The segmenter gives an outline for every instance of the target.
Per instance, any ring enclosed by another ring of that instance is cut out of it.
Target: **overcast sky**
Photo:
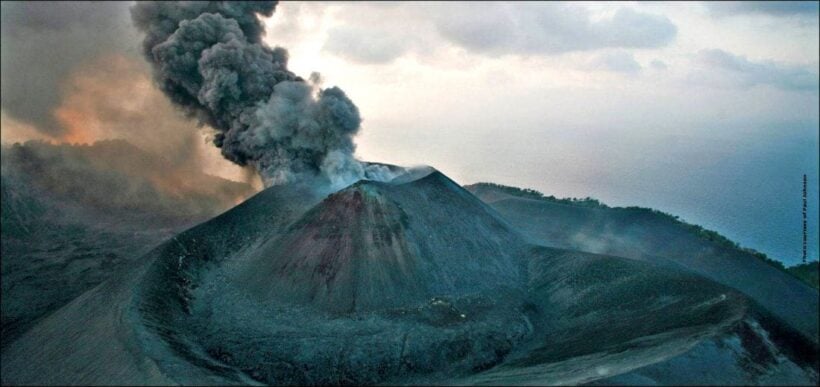
[[[610,204],[650,206],[680,215],[686,220],[711,227],[748,246],[757,248],[792,264],[800,259],[800,180],[808,174],[810,202],[817,206],[818,134],[818,2],[801,3],[655,3],[487,4],[284,4],[269,22],[268,42],[289,48],[292,68],[298,73],[321,72],[327,85],[341,85],[361,108],[365,126],[358,138],[358,154],[364,159],[406,164],[432,164],[462,183],[489,181],[534,188],[559,196],[594,196]],[[817,209],[810,214],[809,258],[817,258]]]
[[[818,12],[816,3],[778,4],[739,3],[717,4],[686,3],[530,4],[395,4],[333,5],[284,3],[269,22],[269,43],[286,46],[291,52],[291,67],[302,73],[321,71],[328,85],[341,85],[361,107],[366,124],[359,140],[361,156],[403,163],[422,162],[447,165],[464,158],[463,152],[490,152],[479,156],[508,156],[498,139],[512,132],[526,140],[549,142],[573,141],[579,136],[625,131],[631,136],[649,139],[673,136],[763,136],[776,133],[758,133],[763,126],[791,122],[813,128],[818,120]],[[481,170],[461,163],[454,172],[467,180],[480,179]],[[408,144],[424,144],[424,158],[419,161],[420,148]],[[510,156],[499,163],[515,163]],[[715,134],[716,125],[725,128]]]
[[[791,263],[799,260],[799,183],[804,173],[809,176],[811,203],[817,203],[819,21],[817,2],[691,3],[382,3],[332,4],[284,2],[267,22],[267,43],[290,50],[290,69],[302,75],[320,71],[325,86],[340,85],[358,106],[364,119],[356,153],[362,159],[408,165],[431,164],[462,184],[487,181],[534,188],[558,196],[594,196],[609,204],[650,206],[674,213]],[[33,137],[59,137],[67,125],[52,113],[66,104],[66,82],[81,68],[112,54],[134,60],[139,71],[138,38],[130,23],[126,4],[2,4],[2,113],[4,142]],[[813,258],[818,257],[815,235],[809,247]],[[816,208],[809,223],[817,230]],[[99,131],[98,137],[118,135]]]

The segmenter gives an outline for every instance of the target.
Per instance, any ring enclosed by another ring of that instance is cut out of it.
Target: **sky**
[[[289,68],[298,74],[322,73],[322,86],[340,86],[357,105],[365,121],[356,140],[359,159],[406,165],[430,164],[462,184],[486,181],[534,189],[561,197],[594,197],[610,205],[653,207],[716,231],[791,265],[800,261],[802,230],[802,175],[808,176],[809,259],[818,259],[818,158],[820,31],[817,2],[436,3],[313,3],[283,2],[266,22],[266,43],[289,49]],[[130,23],[127,3],[3,3],[2,8],[2,141],[9,142],[35,138],[81,143],[116,136],[169,155],[174,148],[195,146],[184,157],[195,158],[210,173],[230,177],[242,171],[220,158],[217,150],[206,143],[210,134],[174,111],[152,85],[148,68],[139,55],[139,36]]]

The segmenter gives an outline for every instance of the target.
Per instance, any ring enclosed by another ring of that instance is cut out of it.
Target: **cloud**
[[[207,130],[201,130],[170,103],[155,86],[149,72],[139,59],[123,55],[112,54],[97,58],[76,69],[67,75],[57,93],[62,98],[52,112],[56,121],[64,130],[58,134],[49,135],[10,116],[3,109],[0,118],[2,125],[0,141],[7,144],[35,139],[50,142],[63,142],[71,144],[90,144],[104,140],[124,140],[151,154],[162,158],[179,170],[206,170],[210,174],[236,181],[251,182],[248,175],[240,168],[224,160],[217,149],[207,144],[206,137]]]
[[[1,71],[2,108],[5,113],[20,122],[34,126],[38,130],[48,135],[59,135],[64,129],[50,113],[60,102],[59,88],[62,81],[71,71],[102,54],[115,52],[120,53],[137,52],[136,32],[132,29],[127,10],[129,4],[116,2],[1,2],[0,31]]]
[[[817,16],[820,9],[818,6],[820,3],[816,1],[738,1],[736,2],[707,2],[706,4],[710,12],[716,16],[730,16],[737,15],[758,14],[781,17],[790,16]]]
[[[0,130],[0,143],[5,144],[10,144],[18,142],[22,143],[31,140],[50,140],[51,138],[45,135],[32,126],[19,121],[8,115],[4,110],[0,110],[0,126],[3,130]]]
[[[405,53],[410,49],[411,43],[406,37],[395,34],[388,30],[376,31],[362,27],[346,25],[347,26],[336,27],[330,30],[328,38],[323,47],[324,50],[340,57],[361,63],[383,64],[391,62]]]
[[[811,70],[807,67],[777,63],[772,61],[752,61],[743,56],[735,55],[719,49],[700,50],[696,57],[696,68],[692,75],[694,81],[702,83],[709,83],[725,87],[750,87],[760,85],[769,85],[783,90],[796,91],[818,92],[819,83],[817,70]]]
[[[642,66],[636,61],[631,53],[623,51],[615,51],[617,52],[604,53],[597,56],[590,62],[590,68],[625,74],[636,74],[642,70]]]
[[[654,48],[663,47],[674,41],[678,29],[668,18],[623,7],[614,10],[605,15],[596,15],[584,5],[555,3],[431,3],[429,7],[403,3],[395,4],[373,3],[357,5],[354,11],[347,7],[328,6],[333,21],[322,50],[340,57],[360,63],[379,64],[389,63],[405,55],[414,55],[419,58],[433,57],[455,46],[473,54],[493,56],[512,55],[549,55],[609,48]],[[307,12],[302,12],[297,16],[307,18]]]
[[[104,4],[96,4],[89,2],[75,2],[71,3],[56,1],[48,1],[46,2],[13,2],[9,4],[3,4],[2,27],[3,34],[11,34],[17,37],[35,31],[63,31],[78,27],[84,27],[85,24],[102,22],[107,25],[106,20],[116,20],[124,5],[116,6]]]
[[[327,37],[321,50],[341,58],[362,64],[387,64],[407,54],[415,54],[419,56],[428,56],[435,45],[442,43],[430,21],[432,13],[437,7],[422,7],[415,5],[400,3],[374,3],[359,3],[354,7],[343,7],[329,6],[323,11],[333,15],[334,22],[326,32]],[[304,11],[300,17],[307,19],[308,14]],[[323,12],[314,8],[313,13],[317,14]]]
[[[662,47],[672,42],[677,33],[677,28],[667,17],[634,11],[628,8],[620,8],[612,16],[594,20],[590,12],[582,6],[553,3],[495,3],[478,5],[448,4],[443,6],[434,18],[435,26],[441,35],[453,43],[470,51],[496,56],[509,54],[518,55],[538,54],[545,55],[604,48],[653,48]]]
[[[667,64],[663,61],[657,59],[650,61],[650,65],[653,69],[658,70],[667,70],[668,68]]]
[[[155,87],[150,74],[142,63],[137,59],[121,55],[107,55],[99,58],[70,73],[62,85],[62,100],[54,111],[54,115],[65,131],[55,139],[71,143],[91,143],[105,139],[123,139],[143,149],[163,156],[176,164],[195,162],[196,143],[201,140],[196,125],[189,122],[183,114],[166,101],[160,91]]]

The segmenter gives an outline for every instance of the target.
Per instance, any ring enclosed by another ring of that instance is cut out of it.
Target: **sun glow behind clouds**
[[[699,67],[698,51],[715,46],[714,35],[736,48],[756,53],[749,60],[759,60],[761,52],[768,52],[772,60],[790,61],[801,54],[803,63],[817,62],[817,52],[801,49],[816,42],[816,24],[780,22],[778,33],[751,33],[749,27],[756,22],[745,19],[717,19],[699,4],[682,5],[585,3],[572,5],[580,15],[585,7],[591,24],[607,21],[626,8],[629,15],[647,15],[659,20],[665,17],[675,25],[679,35],[669,44],[657,48],[584,50],[553,55],[516,54],[488,56],[466,50],[441,36],[431,21],[441,19],[442,4],[282,4],[273,18],[267,20],[269,43],[289,48],[291,68],[305,76],[314,70],[322,73],[326,84],[343,86],[362,111],[365,126],[358,138],[360,156],[388,156],[388,162],[407,162],[420,155],[417,149],[409,150],[405,144],[437,141],[444,153],[453,144],[482,142],[480,137],[496,132],[541,128],[546,136],[554,136],[550,128],[581,127],[588,133],[628,127],[636,134],[650,134],[659,130],[702,135],[697,128],[717,120],[746,124],[756,121],[817,121],[816,95],[782,94],[766,86],[749,89],[727,90],[691,82],[693,68]],[[391,61],[366,63],[348,59],[326,45],[333,32],[352,25],[361,33],[358,46],[365,46],[379,34],[398,34],[407,43],[404,52]],[[425,148],[425,158],[449,158]],[[449,15],[453,19],[471,17],[469,13]],[[706,35],[696,32],[700,29],[711,31]]]
[[[749,214],[760,213],[761,204],[747,193],[768,191],[767,203],[781,202],[789,193],[756,186],[758,180],[778,181],[774,176],[740,173],[728,193],[711,191],[720,177],[743,164],[751,144],[783,143],[784,139],[808,142],[805,152],[817,154],[818,93],[776,84],[810,79],[818,71],[818,25],[816,16],[716,15],[701,4],[619,3],[575,3],[575,14],[586,14],[591,25],[612,19],[622,7],[632,9],[625,15],[649,15],[656,20],[668,19],[678,30],[673,40],[653,48],[608,47],[546,54],[539,50],[496,54],[470,50],[447,38],[435,24],[470,17],[477,4],[462,14],[442,12],[441,4],[282,4],[274,17],[267,21],[269,43],[286,47],[291,52],[291,68],[305,76],[314,70],[323,74],[325,86],[337,85],[344,88],[363,113],[363,128],[356,140],[359,158],[401,164],[430,163],[462,183],[492,181],[535,188],[561,196],[595,196],[610,204],[651,206],[678,214],[691,221],[713,227],[742,242],[788,260],[795,255],[786,233],[790,218],[773,216],[767,224],[756,230],[743,226]],[[704,64],[702,50],[721,49],[757,72],[737,75],[729,68]],[[777,148],[760,156],[782,169],[805,169],[814,177],[818,167],[803,163]],[[704,159],[714,161],[700,177],[691,175],[690,169]],[[331,41],[333,34],[344,30],[354,45]],[[398,48],[384,51],[383,41],[395,41]],[[770,77],[761,71],[782,71],[782,75]],[[712,197],[716,207],[701,205]],[[507,6],[510,12],[517,12],[515,4]],[[677,185],[692,184],[691,190]],[[752,79],[767,76],[766,82]]]
[[[490,181],[530,187],[561,196],[595,196],[609,204],[652,206],[675,213],[781,257],[793,255],[791,242],[766,242],[790,237],[788,175],[806,173],[816,181],[818,102],[817,71],[819,58],[817,13],[774,14],[742,6],[714,10],[721,5],[648,3],[570,3],[567,13],[564,5],[397,3],[308,3],[282,2],[273,17],[266,20],[268,44],[289,49],[291,70],[306,78],[314,71],[322,73],[325,87],[341,86],[360,109],[365,122],[356,141],[358,158],[407,165],[432,164],[460,182]],[[73,23],[70,31],[34,31],[14,20],[13,3],[3,2],[3,54],[14,51],[20,56],[3,55],[4,95],[39,96],[34,90],[57,90],[51,83],[71,84],[79,69],[88,74],[94,59],[109,54],[137,55],[137,38],[107,27],[105,37],[120,37],[105,44],[89,44],[88,36],[98,36],[105,23]],[[57,111],[70,130],[71,142],[112,136],[133,137],[117,119],[101,121],[80,97],[51,92],[41,96],[49,113]],[[4,100],[2,115],[2,142],[35,138],[60,139],[61,134],[30,125],[20,101]],[[119,114],[127,120],[141,99],[142,89],[124,85],[117,95],[102,91],[102,109],[121,99]],[[198,134],[196,145],[206,151],[210,173],[234,167]],[[130,27],[127,6],[112,5],[107,24]],[[504,48],[464,33],[472,29],[511,40]],[[55,52],[84,54],[46,66],[40,58]],[[633,26],[649,26],[666,33],[666,39],[642,39],[647,32]],[[177,120],[168,118],[140,127],[177,127]],[[747,213],[769,220],[752,231]],[[692,169],[707,160],[703,173],[693,174]],[[183,120],[187,132],[195,132],[195,123]],[[783,212],[761,215],[768,208],[782,208]],[[718,209],[703,209],[711,197]],[[746,157],[763,164],[749,167]],[[730,187],[722,182],[728,175],[734,180]],[[618,14],[630,23],[614,21]],[[731,168],[751,168],[741,173]]]

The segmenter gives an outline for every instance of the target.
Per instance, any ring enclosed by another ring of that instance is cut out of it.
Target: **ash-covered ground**
[[[324,84],[320,73],[298,75],[289,68],[289,51],[272,43],[264,30],[277,2],[185,2],[139,2],[128,7],[151,77],[116,56],[100,60],[86,71],[107,75],[89,83],[97,91],[130,91],[140,84],[168,98],[163,106],[148,92],[140,108],[102,92],[77,112],[57,112],[64,130],[45,130],[53,140],[126,138],[144,149],[123,140],[74,145],[33,142],[2,147],[2,344],[0,348],[0,382],[5,385],[117,385],[492,384],[763,384],[818,385],[818,291],[754,253],[714,233],[645,208],[609,208],[593,201],[547,200],[540,194],[489,184],[463,187],[432,167],[406,168],[357,160],[355,138],[362,128],[359,108],[341,88]],[[205,174],[196,154],[197,124],[209,131],[208,140],[225,159],[256,175],[265,190]],[[65,13],[51,3],[17,9],[26,28]],[[28,84],[10,100],[13,105],[38,92]],[[88,42],[103,42],[102,22],[88,35]],[[89,130],[90,115],[110,117]],[[28,69],[8,78],[29,79]],[[80,6],[70,12],[88,18]],[[45,88],[46,100],[58,95]],[[50,121],[46,113],[33,121]]]
[[[182,180],[177,167],[124,141],[107,141],[89,145],[55,145],[39,142],[2,146],[1,212],[2,228],[2,345],[3,349],[37,321],[108,278],[115,270],[129,261],[140,257],[157,244],[183,230],[216,215],[252,194],[252,186],[187,171]]]
[[[314,181],[270,187],[221,215],[166,239],[142,256],[97,270],[109,279],[43,317],[7,344],[4,333],[2,372],[3,384],[357,384],[817,384],[816,290],[753,257],[735,253],[648,214],[624,220],[618,209],[592,211],[586,206],[532,200],[483,187],[465,189],[433,168],[422,168],[385,182],[363,180],[335,192],[318,190]],[[801,301],[782,306],[770,301],[778,296]],[[768,292],[757,292],[749,277]],[[84,278],[82,272],[62,275]],[[44,269],[32,266],[32,276]]]

